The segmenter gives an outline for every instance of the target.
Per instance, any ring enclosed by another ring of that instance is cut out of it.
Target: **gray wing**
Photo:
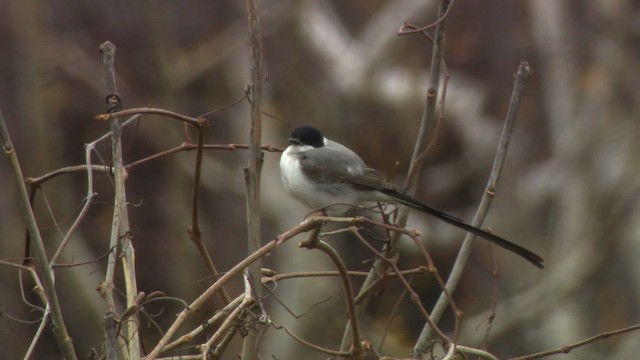
[[[349,149],[338,143],[332,142],[329,145],[322,148],[311,150],[300,154],[300,159],[301,169],[304,173],[317,182],[326,184],[331,183],[339,183],[350,184],[357,188],[371,190],[393,190],[398,191],[398,188],[386,182],[383,176],[375,170],[367,166],[359,156]]]

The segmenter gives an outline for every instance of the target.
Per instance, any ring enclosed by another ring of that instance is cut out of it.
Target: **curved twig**
[[[100,114],[95,116],[95,120],[111,120],[119,117],[133,115],[142,115],[146,114],[161,115],[181,121],[189,123],[197,127],[202,127],[207,125],[208,121],[205,117],[195,118],[168,110],[156,108],[146,108],[135,108],[112,112],[105,114]]]

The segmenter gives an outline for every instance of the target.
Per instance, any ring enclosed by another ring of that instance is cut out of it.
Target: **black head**
[[[309,145],[315,148],[324,147],[324,138],[322,134],[316,129],[312,127],[308,126],[303,126],[295,129],[291,134],[288,140],[290,144],[295,145]]]

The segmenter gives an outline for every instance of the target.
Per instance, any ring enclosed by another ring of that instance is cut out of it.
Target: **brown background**
[[[547,269],[540,271],[504,251],[497,251],[501,267],[497,315],[488,349],[502,358],[555,348],[602,332],[638,323],[640,228],[639,93],[640,6],[635,1],[479,0],[456,2],[450,14],[445,57],[450,77],[444,119],[422,175],[418,198],[468,221],[483,192],[510,96],[513,73],[521,59],[529,62],[535,73],[525,93],[515,135],[487,224],[496,232],[545,256]],[[84,163],[84,145],[108,131],[108,124],[94,120],[94,115],[106,111],[104,78],[98,46],[108,39],[117,45],[118,85],[125,107],[154,106],[196,116],[243,96],[249,73],[246,12],[242,1],[57,1],[11,0],[0,2],[0,103],[26,176],[38,176],[60,167]],[[292,125],[310,124],[357,151],[372,166],[402,182],[420,123],[431,46],[420,36],[396,37],[396,32],[406,20],[423,26],[435,20],[435,1],[262,1],[266,82],[263,109]],[[158,291],[190,301],[202,291],[208,273],[187,236],[194,153],[181,153],[134,169],[128,183],[140,291]],[[243,168],[248,163],[246,151],[208,152],[205,158],[201,220],[206,241],[219,269],[228,269],[246,255]],[[339,283],[334,279],[289,281],[278,288],[280,298],[299,314],[331,293],[334,297],[301,319],[295,320],[275,303],[268,303],[273,318],[294,328],[301,336],[334,348],[345,321]],[[101,353],[103,303],[94,288],[104,277],[105,259],[92,264],[57,270],[57,287],[77,353],[83,356],[93,347]],[[480,346],[494,281],[489,275],[486,248],[478,245],[455,298],[464,313],[462,343]],[[44,193],[56,219],[49,214],[43,196],[37,199],[36,212],[50,251],[54,251],[86,195],[86,179],[82,173],[58,178],[44,185]],[[96,181],[98,196],[63,257],[66,262],[88,261],[107,252],[113,197],[110,178],[98,174]],[[262,188],[265,241],[299,222],[307,211],[284,194],[279,184],[278,153],[266,153]],[[167,119],[148,117],[125,132],[126,162],[181,144],[182,127]],[[24,230],[7,161],[0,161],[0,259],[22,257]],[[442,274],[447,273],[463,234],[420,214],[413,214],[409,226],[420,230]],[[207,131],[208,144],[247,143],[250,106],[245,102],[215,116]],[[408,301],[392,324],[383,352],[402,357],[410,350],[423,323]],[[640,351],[636,332],[589,345],[561,357],[567,359],[629,358]],[[22,358],[38,325],[1,316],[0,320],[0,358]],[[0,266],[0,311],[20,320],[39,319],[21,299],[17,270]],[[331,268],[323,257],[296,248],[293,241],[267,259],[265,266],[285,271]],[[401,287],[389,284],[384,297],[373,302],[364,322],[369,325],[364,335],[377,345]],[[269,331],[261,344],[263,358],[322,358],[276,331]],[[349,257],[350,269],[366,271],[368,254],[351,239],[334,242]],[[285,147],[289,128],[277,120],[265,118],[264,143]],[[429,277],[421,277],[414,283],[429,310],[439,291]],[[60,355],[49,332],[38,343],[35,358],[55,358]],[[400,265],[413,267],[421,261],[408,241]],[[165,314],[156,320],[165,328],[180,306],[171,302],[162,308]],[[145,329],[145,345],[148,350],[157,339],[156,331]],[[23,281],[28,298],[36,303],[29,281]],[[110,157],[105,143],[98,149],[105,162]],[[237,282],[229,289],[235,294],[242,289]],[[441,324],[451,332],[450,318]]]

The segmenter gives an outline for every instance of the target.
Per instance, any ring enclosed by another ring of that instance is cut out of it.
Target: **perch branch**
[[[269,253],[275,248],[292,237],[303,232],[309,231],[324,221],[324,217],[313,217],[307,219],[298,225],[279,235],[237,264],[222,276],[185,309],[179,314],[177,318],[151,352],[145,359],[150,360],[156,359],[161,351],[167,346],[168,342],[175,334],[180,326],[195,313],[200,310],[207,300],[214,294],[227,282],[236,275],[241,272],[248,266],[257,260]]]
[[[438,93],[443,63],[446,34],[446,16],[451,4],[451,0],[442,0],[439,7],[437,25],[436,25],[431,64],[424,109],[412,157],[411,164],[405,184],[409,195],[414,195],[419,173],[425,157],[421,156],[428,146],[428,141],[434,138],[433,131],[436,127],[438,119],[436,113]],[[358,313],[362,313],[367,307],[374,292],[369,290],[374,284],[379,283],[380,275],[384,273],[385,262],[377,258],[363,284],[358,297],[362,299],[357,308]],[[401,207],[396,223],[400,227],[405,227],[409,213],[409,207]],[[395,232],[386,250],[392,257],[397,250],[397,245],[400,235]],[[342,344],[340,349],[344,351],[349,346],[350,329],[347,325],[343,334]],[[362,291],[368,289],[367,293]]]

